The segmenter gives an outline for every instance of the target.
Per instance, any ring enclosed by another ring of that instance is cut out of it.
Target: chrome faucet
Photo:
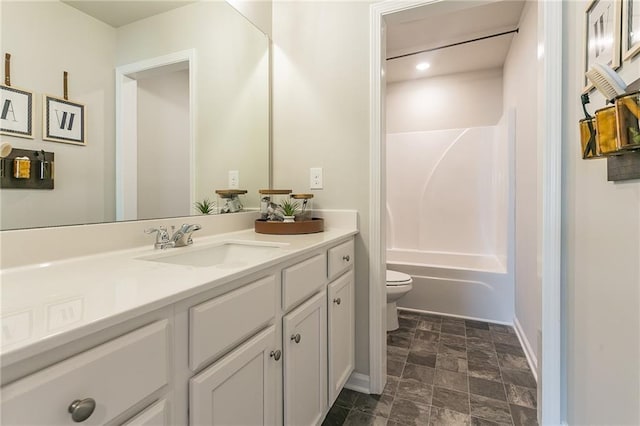
[[[182,247],[193,244],[193,241],[191,237],[191,234],[196,231],[201,229],[201,225],[197,224],[184,224],[176,231],[175,231],[169,241],[173,244],[174,247]],[[172,231],[176,228],[172,227]]]
[[[170,239],[167,229],[161,226],[158,228],[150,228],[143,231],[147,234],[157,233],[156,236],[156,241],[154,245],[155,249],[164,249],[175,246],[175,242]]]

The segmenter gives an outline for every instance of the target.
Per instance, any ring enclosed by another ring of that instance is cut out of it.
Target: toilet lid
[[[403,285],[408,283],[412,281],[411,277],[407,274],[396,271],[388,270],[386,272],[386,281],[387,285]]]

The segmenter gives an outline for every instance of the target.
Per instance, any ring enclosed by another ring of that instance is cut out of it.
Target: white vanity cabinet
[[[326,292],[324,289],[318,293],[293,311],[283,317],[284,375],[284,425],[318,425],[323,421],[327,406],[327,399],[326,386],[327,381],[326,342]]]
[[[328,325],[328,366],[329,394],[328,406],[332,405],[353,371],[355,359],[355,323],[354,272],[351,270],[328,285],[327,293]]]
[[[134,315],[96,331],[95,335],[77,338],[48,350],[33,353],[31,358],[21,359],[2,371],[10,376],[1,389],[0,425],[121,425],[125,426],[212,425],[320,425],[354,368],[354,239],[343,236],[330,242],[324,241],[305,251],[213,284],[143,314]]]
[[[281,353],[276,338],[275,325],[266,329],[191,379],[189,387],[190,399],[190,407],[189,424],[193,426],[200,425],[277,425],[278,404],[281,400],[278,396],[279,387],[277,382],[280,378]]]

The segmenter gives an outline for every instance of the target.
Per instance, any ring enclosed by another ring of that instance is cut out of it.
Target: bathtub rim
[[[500,256],[494,255],[483,255],[466,253],[444,252],[428,251],[412,249],[404,249],[392,248],[386,250],[386,265],[392,265],[409,266],[433,268],[485,273],[501,274],[505,275],[509,273],[507,266],[500,260]],[[413,261],[396,260],[394,255],[394,260],[390,260],[390,256],[387,254],[391,253],[397,254],[400,252],[405,252],[415,254],[427,254],[442,255],[462,257],[487,258],[491,259],[498,266],[494,268],[489,268],[471,267],[448,264],[421,263]]]

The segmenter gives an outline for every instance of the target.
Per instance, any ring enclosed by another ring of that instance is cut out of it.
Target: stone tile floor
[[[382,395],[367,395],[345,389],[341,392],[322,425],[373,425],[377,426],[416,425],[536,425],[536,383],[514,330],[507,326],[448,317],[399,311],[400,329],[387,333],[387,384]]]

